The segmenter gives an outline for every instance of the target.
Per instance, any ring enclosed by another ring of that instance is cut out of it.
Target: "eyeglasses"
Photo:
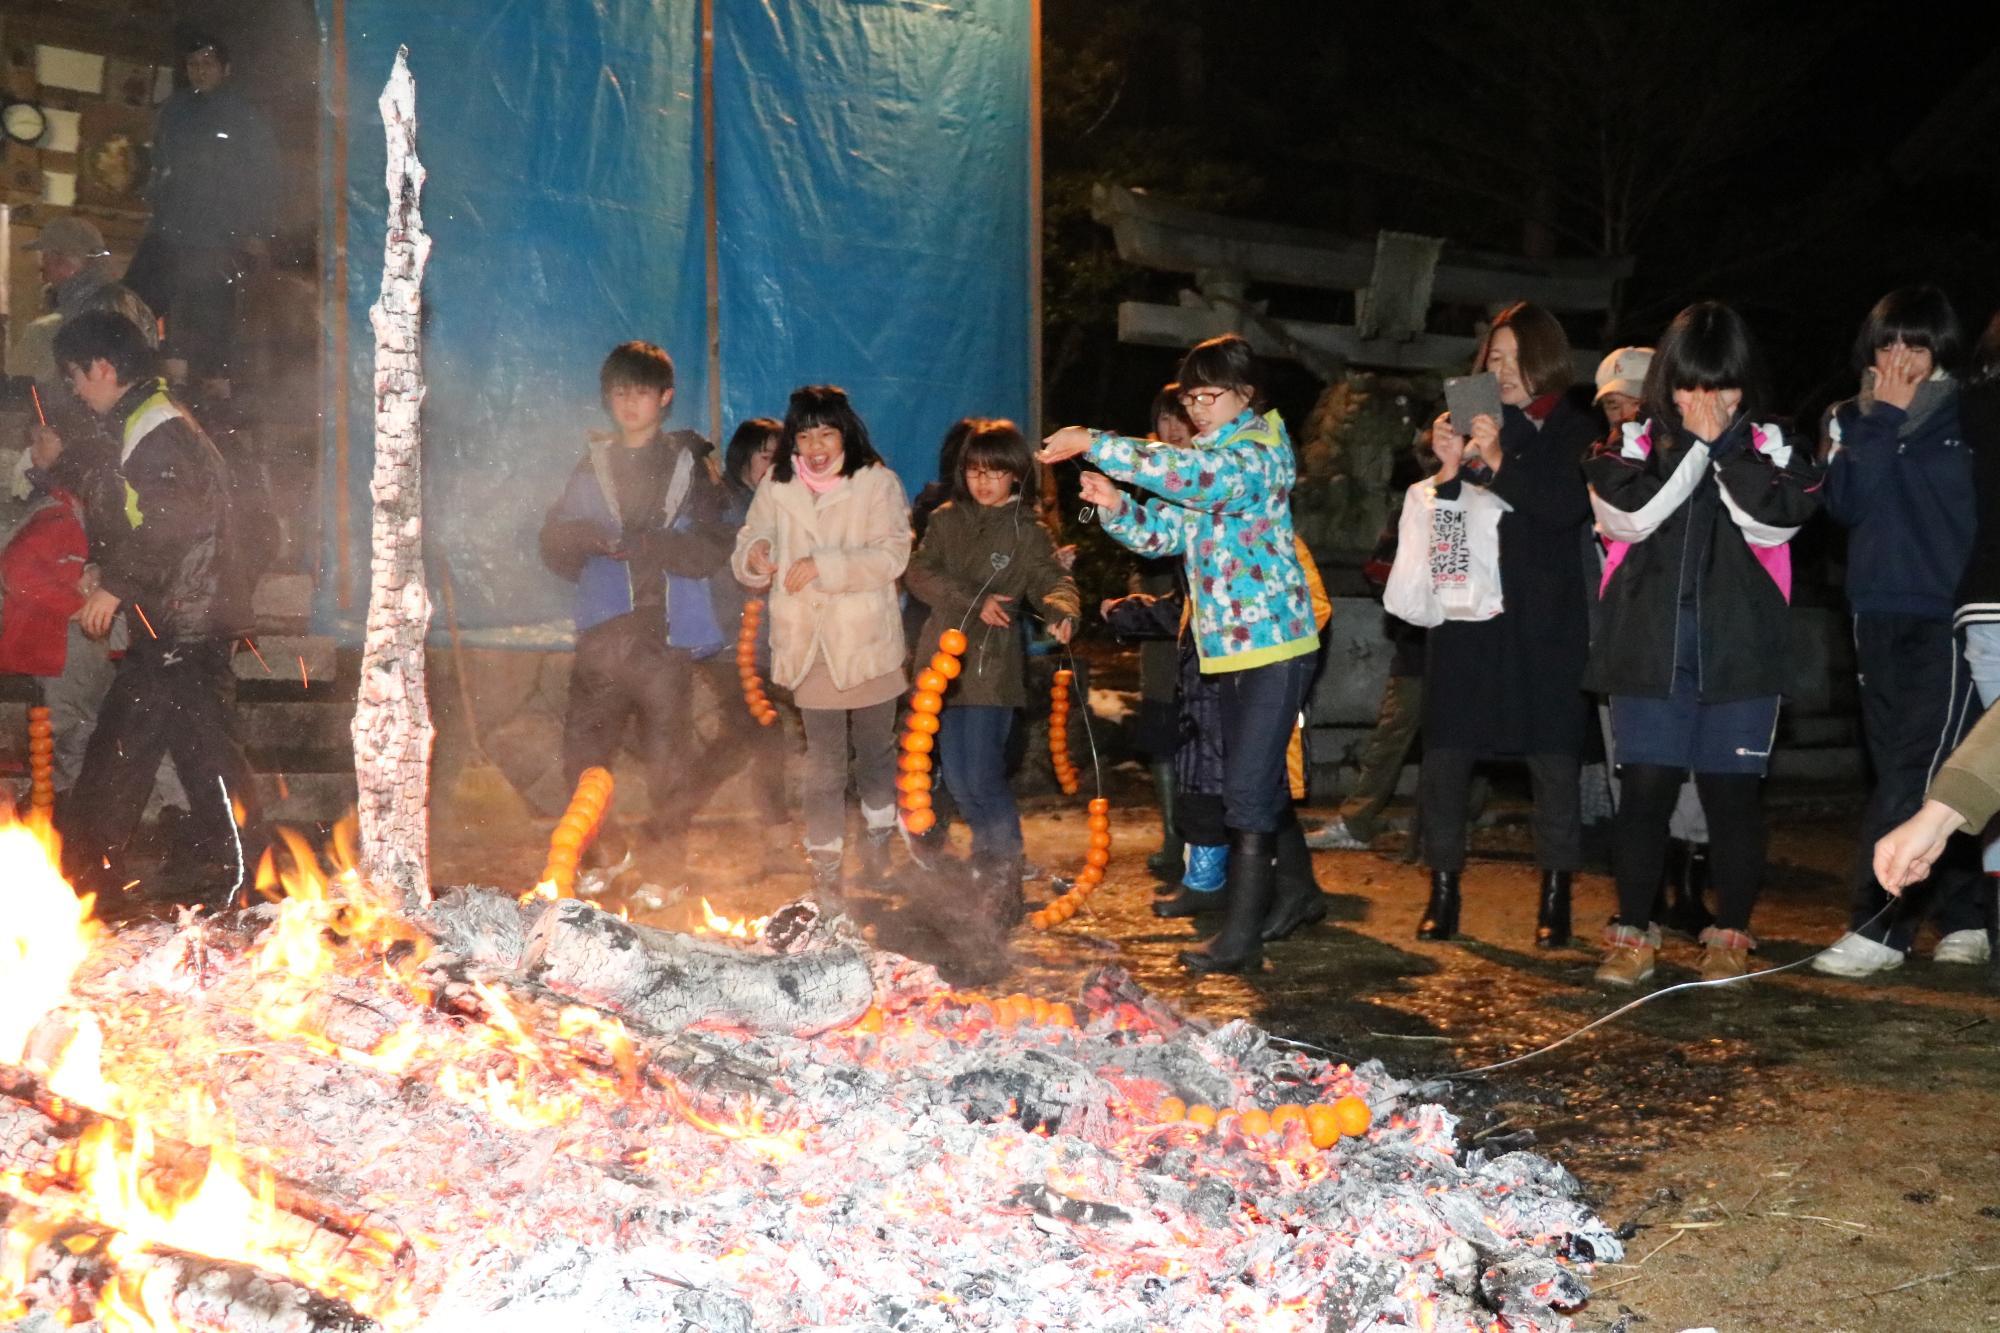
[[[965,474],[967,480],[973,482],[990,482],[1011,481],[1015,479],[1015,473],[1005,469],[993,469],[974,467],[966,467]]]
[[[1200,389],[1180,392],[1177,396],[1179,403],[1184,407],[1209,407],[1228,394],[1237,392],[1233,389]]]

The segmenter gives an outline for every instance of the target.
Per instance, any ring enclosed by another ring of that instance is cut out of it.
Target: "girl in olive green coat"
[[[946,629],[961,628],[969,639],[961,673],[945,693],[939,740],[940,764],[948,790],[972,830],[974,864],[1008,874],[1017,868],[1023,844],[1018,813],[1005,773],[1005,753],[1016,710],[1026,704],[1024,645],[1018,617],[1031,606],[1061,643],[1069,642],[1081,606],[1076,585],[1056,558],[1053,540],[1025,505],[1022,493],[1035,467],[1029,445],[1012,421],[983,421],[968,435],[952,485],[953,498],[935,512],[905,574],[910,592],[932,609],[919,642],[918,661],[929,660]]]

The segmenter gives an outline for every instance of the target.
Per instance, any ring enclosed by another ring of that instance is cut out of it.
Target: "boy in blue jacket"
[[[549,510],[540,533],[540,551],[550,570],[576,585],[573,606],[576,640],[563,742],[564,777],[572,787],[585,768],[612,765],[629,718],[637,714],[652,811],[644,832],[663,844],[659,872],[675,883],[684,867],[686,831],[704,795],[690,745],[693,664],[723,649],[725,641],[710,601],[707,580],[726,562],[735,538],[713,445],[696,432],[664,430],[674,396],[674,365],[665,350],[636,340],[613,348],[600,371],[601,396],[613,430],[592,435],[559,501]]]
[[[1970,556],[1977,525],[1973,460],[1959,426],[1958,386],[1948,373],[1962,338],[1957,319],[1944,295],[1932,286],[1893,291],[1872,310],[1855,344],[1855,368],[1863,377],[1861,394],[1830,409],[1824,427],[1826,509],[1849,530],[1845,591],[1852,611],[1863,733],[1877,781],[1864,813],[1849,932],[1814,961],[1816,971],[1859,978],[1901,965],[1927,912],[1942,936],[1934,957],[1937,962],[1983,963],[1986,947],[1976,847],[1966,838],[1940,861],[1928,880],[1892,908],[1869,863],[1876,840],[1917,811],[1934,768],[1954,747],[1972,716],[1969,673],[1963,669],[1952,623],[1959,581]]]

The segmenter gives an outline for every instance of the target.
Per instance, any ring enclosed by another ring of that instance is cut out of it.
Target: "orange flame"
[[[700,904],[704,920],[699,930],[708,933],[749,941],[761,940],[764,929],[771,919],[768,915],[754,918],[729,918],[716,913],[705,896]]]

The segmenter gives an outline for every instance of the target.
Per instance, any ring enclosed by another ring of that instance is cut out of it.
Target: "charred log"
[[[798,954],[771,955],[632,924],[580,900],[563,900],[546,907],[530,930],[521,960],[523,975],[555,991],[617,1014],[654,1032],[674,1033],[705,1023],[742,1029],[807,1035],[855,1022],[874,1000],[873,978],[864,952],[844,944]]]
[[[388,209],[381,292],[370,313],[376,347],[371,583],[357,708],[352,726],[357,781],[362,873],[374,883],[395,886],[410,904],[429,901],[428,840],[429,761],[433,735],[425,683],[425,643],[430,613],[422,556],[421,468],[421,408],[425,394],[421,363],[422,281],[430,246],[419,207],[425,172],[416,155],[414,89],[405,50],[399,50],[392,75],[379,101],[387,138]]]

